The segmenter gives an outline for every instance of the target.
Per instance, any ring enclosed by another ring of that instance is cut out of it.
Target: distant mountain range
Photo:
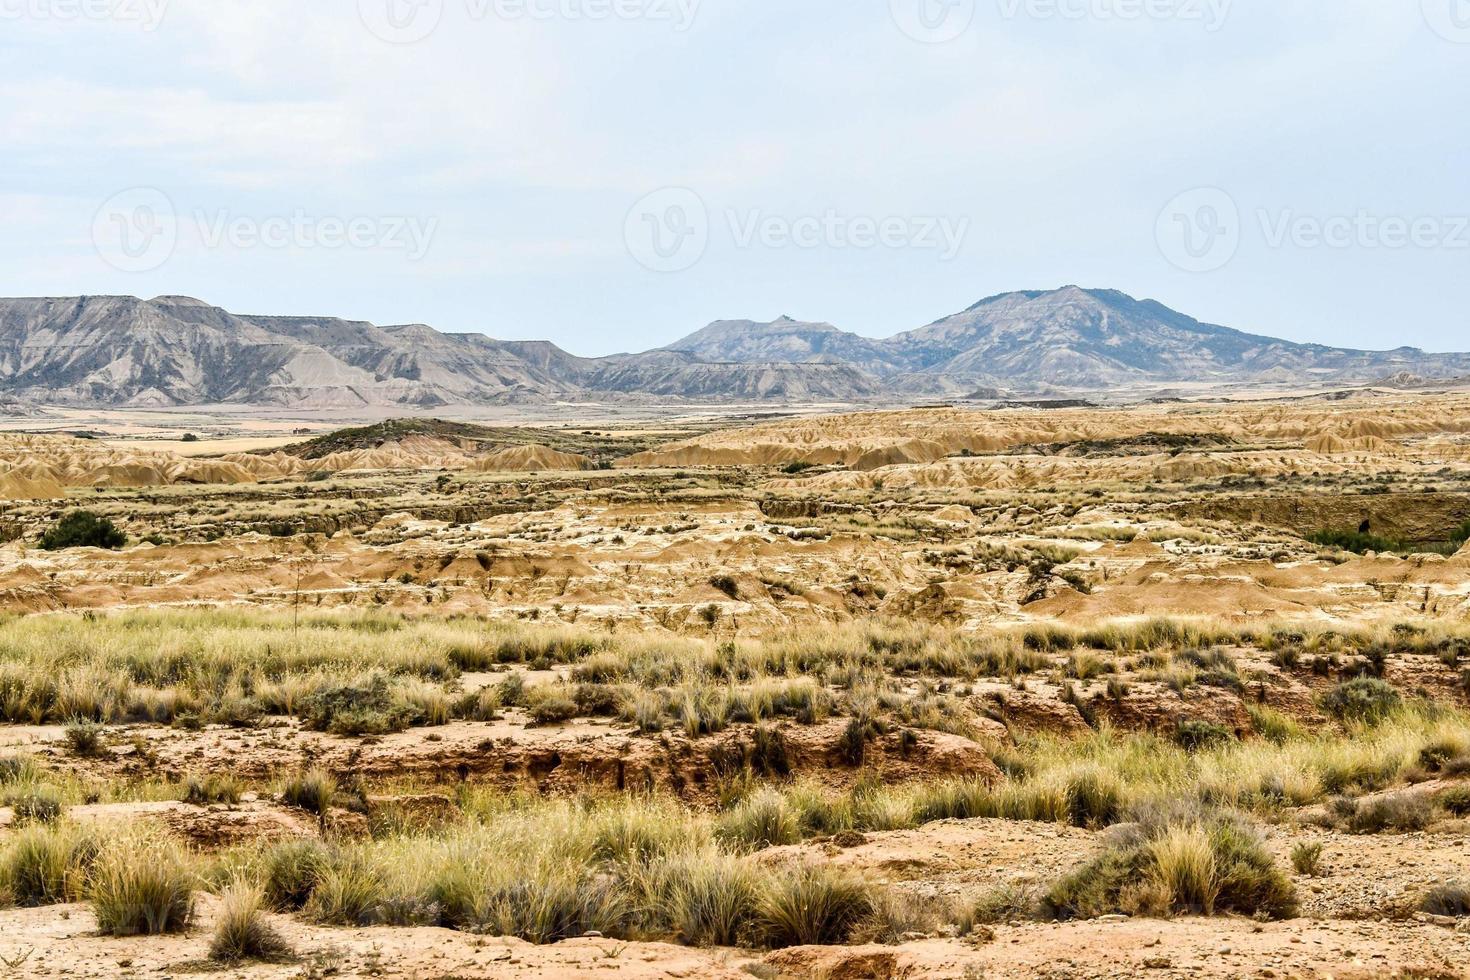
[[[1470,374],[1470,354],[1429,354],[1414,348],[1369,352],[1293,343],[1199,322],[1151,300],[1136,300],[1119,291],[1069,288],[991,296],[960,313],[885,340],[863,338],[826,324],[782,318],[772,322],[718,321],[661,350],[599,358],[579,358],[548,342],[495,340],[480,334],[445,334],[423,325],[380,326],[335,318],[243,316],[185,297],[104,297],[0,299],[0,406],[10,403],[152,407],[221,404],[257,404],[299,407],[438,406],[586,399],[803,402],[900,400],[913,397],[962,397],[970,394],[1082,392],[1177,383],[1347,383],[1399,378],[1446,378]]]

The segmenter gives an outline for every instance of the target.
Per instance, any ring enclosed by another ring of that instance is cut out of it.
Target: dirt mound
[[[1463,397],[1432,400],[1409,398],[1368,402],[1201,406],[1154,406],[1144,409],[1088,409],[983,411],[954,409],[915,410],[788,419],[759,426],[718,431],[628,457],[620,465],[635,467],[781,465],[799,461],[820,465],[838,463],[861,470],[934,461],[955,455],[984,455],[1021,449],[1094,457],[1116,452],[1119,442],[1172,449],[1273,446],[1300,458],[1304,442],[1312,453],[1381,452],[1404,440],[1460,436],[1470,430]]]
[[[529,472],[552,471],[576,471],[594,469],[596,464],[590,457],[577,454],[561,452],[543,445],[532,444],[507,448],[472,462],[466,469],[475,472]]]
[[[0,473],[0,499],[13,500],[33,500],[58,499],[65,496],[65,490],[61,483],[46,469],[35,464],[26,464]]]

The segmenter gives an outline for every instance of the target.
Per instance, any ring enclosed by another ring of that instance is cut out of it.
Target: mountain
[[[835,359],[858,367],[877,378],[887,391],[962,397],[979,389],[1098,391],[1129,384],[1208,383],[1368,382],[1403,373],[1444,378],[1470,369],[1470,354],[1429,354],[1409,347],[1387,352],[1367,352],[1284,341],[1198,321],[1152,300],[1138,300],[1121,292],[1068,286],[1057,290],[1012,292],[986,298],[964,311],[884,340],[866,339],[825,324],[800,322],[787,317],[770,323],[719,321],[667,347],[711,359],[770,360],[811,363]]]
[[[329,317],[237,315],[187,296],[0,299],[0,404],[151,406],[234,404],[330,407],[502,404],[575,399],[836,402],[1002,393],[1080,392],[1172,383],[1367,383],[1395,376],[1431,379],[1470,375],[1470,354],[1428,354],[1413,348],[1367,352],[1288,342],[1198,321],[1150,300],[1075,287],[995,295],[935,323],[882,340],[865,338],[819,322],[720,320],[661,350],[599,358],[581,358],[544,341],[500,341],[481,334],[445,334],[421,324],[383,326]]]
[[[191,298],[84,297],[61,299],[0,300],[0,390],[42,403],[154,406],[242,403],[336,406],[387,404],[433,406],[459,402],[510,402],[572,391],[513,347],[476,335],[461,337],[440,334],[426,327],[385,327],[331,318],[238,316]]]
[[[769,323],[740,320],[717,321],[662,350],[690,354],[704,361],[742,363],[846,363],[873,374],[890,373],[891,355],[882,341],[872,341],[841,330],[831,324],[803,322],[785,316]]]
[[[784,363],[779,361],[707,362],[692,354],[668,350],[603,359],[594,370],[579,379],[590,391],[708,401],[737,400],[767,400],[815,402],[845,401],[875,398],[882,392],[877,380],[851,364],[823,362]]]
[[[1470,355],[1431,355],[1409,347],[1387,352],[1365,352],[1278,340],[1198,321],[1152,300],[1138,300],[1116,290],[1090,290],[1072,286],[1053,291],[1016,292],[990,297],[959,313],[889,340],[896,362],[912,372],[960,384],[998,381],[1008,386],[1048,384],[1062,389],[1102,389],[1129,383],[1188,382],[1368,381],[1401,371],[1442,375],[1470,368]]]

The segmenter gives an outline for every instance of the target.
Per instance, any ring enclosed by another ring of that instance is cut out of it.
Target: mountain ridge
[[[428,408],[456,404],[509,404],[582,399],[678,399],[694,401],[871,401],[934,396],[957,397],[979,390],[1043,393],[1170,383],[1370,382],[1391,376],[1450,377],[1470,375],[1470,354],[1430,354],[1416,348],[1368,351],[1292,342],[1196,320],[1152,299],[1136,299],[1118,290],[1068,287],[994,294],[957,313],[883,339],[865,338],[824,322],[781,317],[771,321],[717,320],[658,350],[596,358],[579,357],[546,340],[507,341],[476,333],[444,333],[422,323],[381,325],[331,316],[238,315],[191,297],[80,296],[0,299],[0,394],[28,403],[150,407],[227,404],[340,407],[394,405]]]

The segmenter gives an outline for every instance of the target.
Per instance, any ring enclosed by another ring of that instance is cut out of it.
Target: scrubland
[[[1470,576],[1460,431],[1428,409],[1388,411],[1375,431],[1310,413],[1295,429],[1264,408],[1207,438],[1211,414],[1151,409],[1112,439],[1088,428],[1060,448],[1013,419],[1003,440],[979,431],[953,456],[856,464],[880,443],[881,417],[863,418],[861,441],[837,427],[828,458],[812,449],[813,420],[668,447],[663,456],[586,474],[336,473],[328,482],[85,490],[59,505],[16,505],[0,572],[0,975],[93,977],[225,971],[232,976],[573,976],[615,969],[640,977],[1461,976],[1470,934]],[[127,540],[41,542],[67,513],[86,507]],[[714,459],[784,439],[820,459]],[[1296,446],[1324,428],[1358,441],[1345,457]],[[1297,460],[1257,486],[1263,453]],[[1147,433],[1187,428],[1187,445]],[[332,525],[308,526],[325,500]],[[964,434],[946,414],[944,440]]]

